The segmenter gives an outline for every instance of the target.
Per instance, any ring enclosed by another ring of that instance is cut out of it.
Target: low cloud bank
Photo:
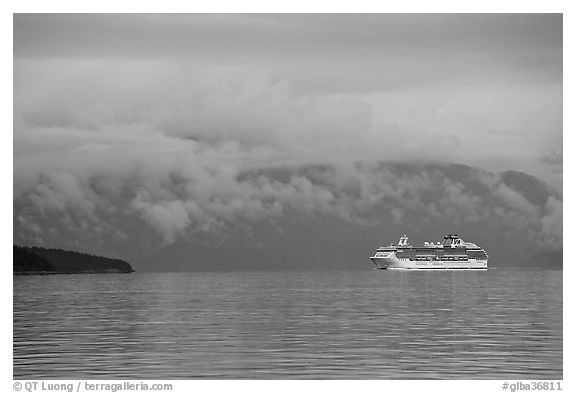
[[[73,67],[66,72],[53,73],[51,67],[62,66],[56,61],[32,72],[23,67],[16,73],[14,149],[14,241],[50,246],[57,242],[79,244],[100,239],[100,244],[129,243],[149,230],[166,244],[204,232],[222,235],[263,222],[278,223],[297,214],[306,217],[335,217],[347,224],[369,226],[394,225],[403,230],[447,217],[462,227],[497,223],[503,231],[524,232],[537,248],[559,250],[562,246],[562,200],[551,191],[544,205],[531,202],[529,196],[503,181],[499,175],[472,169],[459,169],[462,173],[454,173],[454,167],[435,164],[400,167],[380,164],[382,160],[402,162],[456,159],[467,151],[455,137],[433,135],[392,125],[383,125],[373,121],[370,106],[358,100],[294,95],[288,81],[263,78],[218,78],[206,70],[194,75],[164,65],[134,70],[89,63],[84,67]]]

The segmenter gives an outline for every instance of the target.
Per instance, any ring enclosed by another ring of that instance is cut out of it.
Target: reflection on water
[[[489,270],[484,272],[404,272],[378,271],[344,272],[273,272],[86,275],[14,276],[14,378],[129,378],[134,379],[253,378],[272,379],[283,378],[408,379],[412,378],[473,379],[562,379],[562,271]]]

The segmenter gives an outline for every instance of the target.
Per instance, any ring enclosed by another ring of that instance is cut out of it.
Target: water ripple
[[[413,379],[562,379],[562,271],[488,271],[480,272],[413,273],[409,272],[243,273],[217,273],[45,276],[14,276],[14,377],[30,379],[116,378],[303,379]]]

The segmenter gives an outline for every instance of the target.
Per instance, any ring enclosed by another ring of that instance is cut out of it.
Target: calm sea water
[[[439,378],[444,379],[562,379],[562,271],[489,270],[484,272],[404,272],[398,271],[264,272],[23,276],[14,276],[14,354],[13,373],[15,378],[69,378],[192,379],[197,378],[306,379],[310,378],[383,379]]]

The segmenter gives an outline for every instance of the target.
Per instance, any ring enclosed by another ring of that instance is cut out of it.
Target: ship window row
[[[426,261],[430,260],[435,261],[433,260],[450,261],[467,261],[469,258],[466,256],[448,256],[444,257],[441,257],[437,259],[433,257],[414,257],[410,258],[410,260],[417,261]]]

